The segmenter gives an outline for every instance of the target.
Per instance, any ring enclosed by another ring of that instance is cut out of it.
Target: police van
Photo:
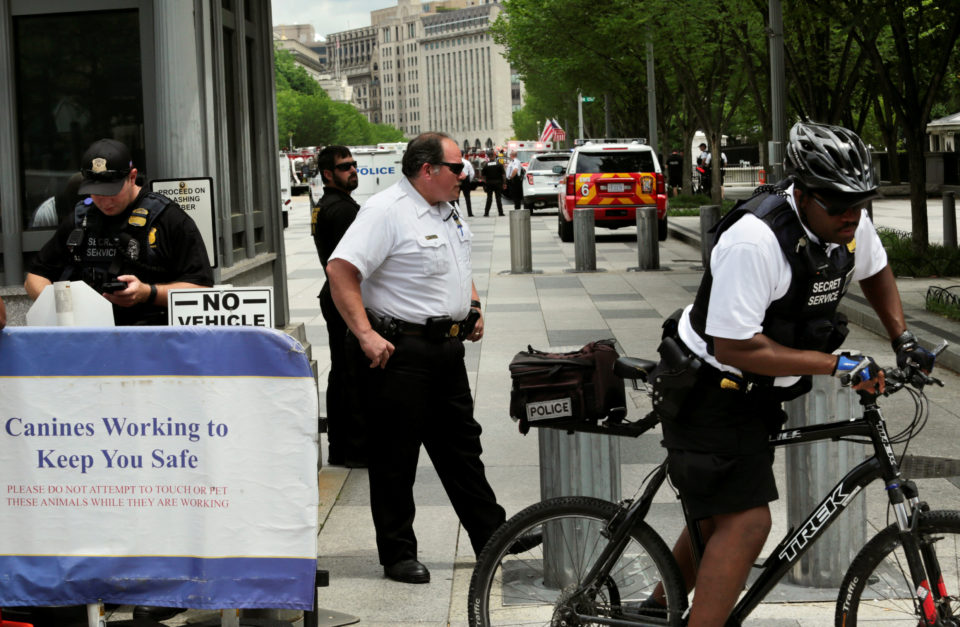
[[[357,163],[358,187],[352,194],[353,199],[361,205],[370,197],[400,180],[402,176],[402,158],[406,148],[406,143],[392,143],[373,146],[348,147]],[[319,170],[317,174],[309,180],[309,193],[311,208],[316,207],[323,195],[323,181]]]

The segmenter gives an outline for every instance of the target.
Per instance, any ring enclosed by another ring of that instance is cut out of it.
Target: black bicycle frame
[[[854,437],[869,438],[875,454],[850,470],[814,509],[797,529],[790,529],[762,566],[762,572],[731,612],[729,624],[741,624],[786,573],[832,524],[861,490],[876,479],[884,479],[890,502],[895,505],[906,502],[898,463],[886,432],[885,423],[873,395],[862,394],[861,401],[864,407],[864,416],[858,419],[784,429],[770,436],[770,444],[775,447],[819,441]],[[631,521],[642,520],[649,509],[655,494],[666,478],[666,463],[657,469],[640,498],[625,508],[608,524],[603,533],[610,541],[583,580],[589,585],[579,593],[596,593],[628,543]],[[926,578],[919,547],[909,530],[901,535],[915,591]],[[697,562],[702,554],[703,544],[695,521],[687,518],[687,526],[691,533]],[[583,616],[600,624],[611,625],[632,625],[645,624],[634,619],[617,619]],[[911,508],[910,519],[903,521],[907,526],[915,525],[916,512]],[[935,565],[936,557],[931,553],[930,559]],[[934,583],[933,595],[939,596]]]
[[[770,437],[771,446],[781,446],[847,437],[868,436],[872,444],[875,454],[850,470],[814,509],[797,529],[790,529],[762,566],[760,575],[731,612],[731,621],[739,625],[765,597],[781,578],[820,537],[839,516],[862,489],[877,479],[884,479],[891,504],[905,503],[899,466],[887,435],[884,422],[875,401],[871,400],[864,405],[864,415],[861,419],[784,429]],[[903,533],[906,546],[906,554],[915,590],[926,578],[917,547],[912,538]]]

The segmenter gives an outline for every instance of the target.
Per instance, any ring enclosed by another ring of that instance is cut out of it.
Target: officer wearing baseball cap
[[[79,202],[71,215],[62,221],[54,235],[41,249],[28,272],[24,286],[29,296],[35,300],[46,286],[56,281],[82,280],[101,293],[113,306],[115,322],[119,325],[146,324],[166,324],[167,290],[213,286],[213,274],[202,238],[194,222],[176,203],[162,195],[148,191],[137,182],[138,172],[127,146],[115,139],[100,139],[91,144],[84,154],[80,166],[81,182],[77,193],[90,196]]]

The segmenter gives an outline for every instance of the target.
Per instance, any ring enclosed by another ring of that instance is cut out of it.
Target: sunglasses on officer
[[[342,172],[348,172],[352,169],[358,166],[358,161],[345,161],[347,162],[342,162],[335,165],[334,168]]]
[[[438,166],[444,166],[448,167],[453,174],[457,176],[461,174],[465,167],[462,162],[456,163],[442,162],[435,164],[432,164]]]
[[[856,209],[859,212],[863,207],[862,203],[844,204],[828,204],[816,196],[811,194],[810,198],[830,216],[836,217],[844,214],[852,209]]]

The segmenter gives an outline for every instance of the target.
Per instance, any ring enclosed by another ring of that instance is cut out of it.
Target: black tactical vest
[[[160,215],[173,201],[162,195],[149,192],[138,197],[135,208],[129,211],[120,229],[108,229],[103,215],[98,211],[92,211],[85,200],[77,204],[74,211],[75,227],[69,236],[67,244],[70,260],[60,280],[83,280],[99,293],[104,282],[115,280],[118,275],[133,274],[145,282],[153,282],[152,277],[164,272],[155,249],[155,235],[153,225]]]
[[[797,214],[789,204],[783,193],[790,180],[775,188],[767,187],[748,200],[742,201],[712,229],[715,241],[744,215],[751,212],[760,219],[774,232],[791,269],[792,277],[787,293],[768,307],[762,325],[762,333],[782,345],[792,348],[830,352],[839,347],[847,333],[845,317],[837,312],[839,301],[848,289],[853,274],[855,241],[835,248],[828,257],[823,246],[809,240]],[[713,274],[708,267],[701,282],[690,316],[691,326],[707,343],[710,354],[714,353],[713,339],[705,330]],[[748,284],[741,289],[752,289]]]

